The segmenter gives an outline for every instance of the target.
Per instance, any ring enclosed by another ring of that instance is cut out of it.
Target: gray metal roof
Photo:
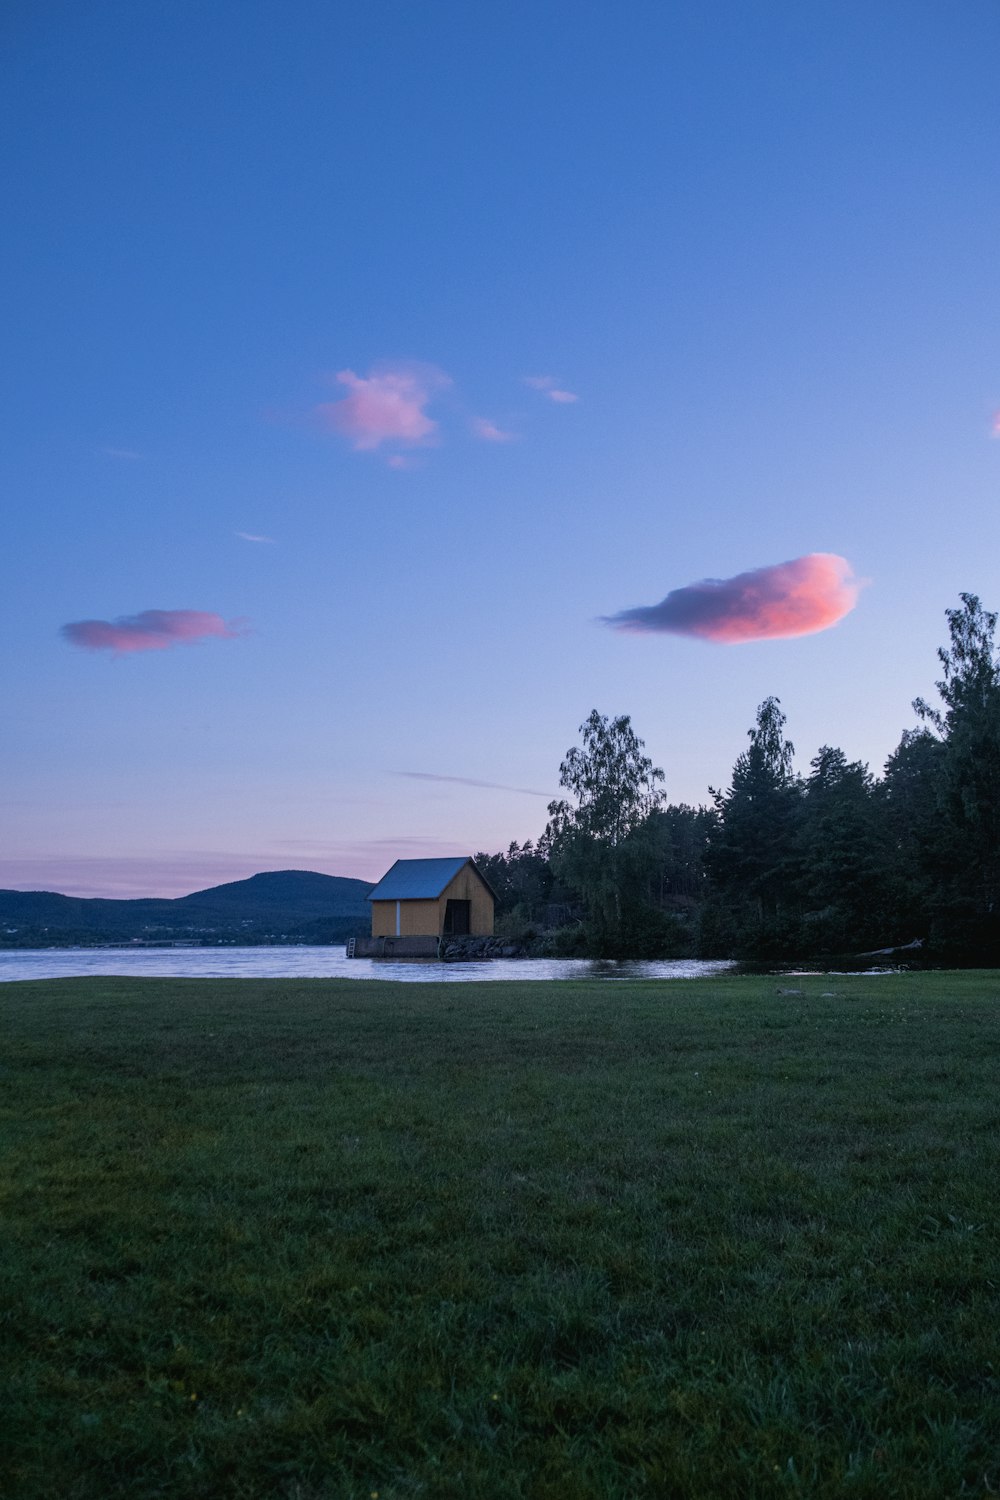
[[[383,900],[436,899],[461,869],[473,860],[468,856],[449,858],[405,859],[396,861],[367,897],[368,901]]]

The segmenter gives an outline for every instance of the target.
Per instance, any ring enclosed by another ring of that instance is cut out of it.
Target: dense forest
[[[663,772],[649,759],[627,716],[609,719],[594,711],[581,727],[582,743],[569,751],[559,770],[564,799],[549,804],[549,821],[540,840],[475,858],[498,894],[498,929],[529,942],[543,933],[549,951],[614,956],[721,956],[764,960],[852,954],[916,943],[931,961],[995,964],[1000,958],[1000,669],[994,642],[997,617],[973,594],[961,594],[961,607],[946,611],[950,643],[940,651],[939,707],[916,699],[917,726],[904,731],[880,778],[833,745],[821,746],[805,775],[796,774],[782,706],[775,696],[762,702],[726,789],[711,790],[709,806],[669,805],[662,790]]]

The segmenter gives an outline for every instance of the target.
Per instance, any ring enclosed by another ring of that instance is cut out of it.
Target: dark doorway
[[[446,904],[446,909],[443,929],[445,934],[454,936],[469,935],[471,918],[471,902],[467,900],[455,900],[449,899]]]

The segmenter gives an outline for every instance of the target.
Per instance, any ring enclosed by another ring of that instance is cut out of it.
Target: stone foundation
[[[348,955],[360,958],[425,958],[456,962],[527,956],[525,947],[508,939],[491,936],[457,936],[445,935],[439,938],[434,936],[397,936],[359,937],[354,940],[353,954],[348,944]]]

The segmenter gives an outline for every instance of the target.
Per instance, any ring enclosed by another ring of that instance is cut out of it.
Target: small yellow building
[[[492,936],[494,929],[494,892],[470,857],[398,860],[370,893],[373,937],[393,938],[397,937]]]

